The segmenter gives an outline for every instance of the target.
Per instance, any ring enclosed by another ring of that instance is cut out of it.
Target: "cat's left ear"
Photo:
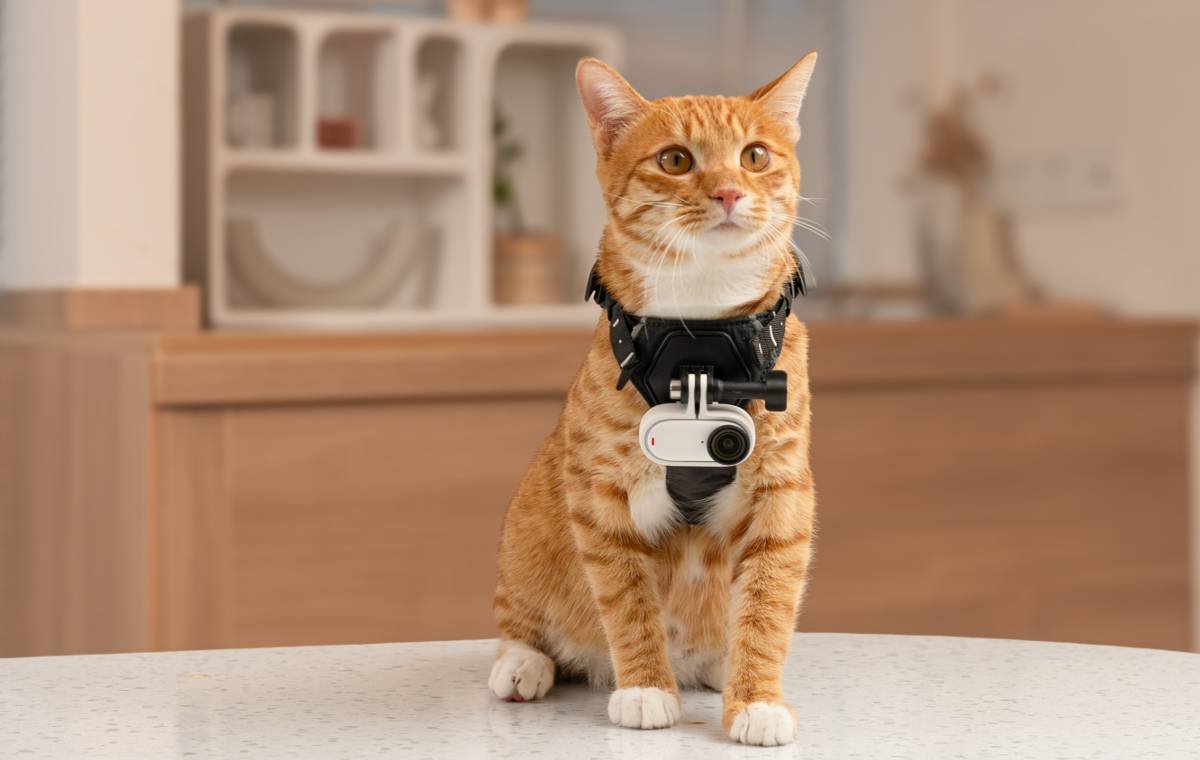
[[[817,53],[812,50],[778,78],[749,94],[749,99],[763,105],[767,112],[774,116],[784,128],[792,141],[798,140],[800,135],[798,120],[802,103],[817,61]]]
[[[607,155],[621,132],[640,117],[649,104],[615,69],[595,58],[584,58],[579,62],[576,72],[576,81],[580,96],[587,115],[597,151],[602,155]]]

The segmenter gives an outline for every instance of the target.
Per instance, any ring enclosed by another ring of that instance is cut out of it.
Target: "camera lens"
[[[727,465],[736,464],[747,456],[749,448],[749,441],[747,435],[740,427],[733,425],[725,425],[716,429],[709,437],[707,443],[707,449],[710,456],[716,462]]]

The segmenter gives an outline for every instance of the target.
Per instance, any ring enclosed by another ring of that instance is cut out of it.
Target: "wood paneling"
[[[820,488],[818,558],[801,629],[1051,639],[1184,649],[1190,646],[1188,622],[1189,594],[1187,460],[1187,387],[1177,383],[1142,382],[979,388],[914,389],[818,395],[814,401],[814,466]]]
[[[145,485],[150,477],[149,419],[151,414],[146,342],[133,339],[76,344],[53,340],[15,339],[0,333],[0,371],[6,382],[0,389],[8,425],[0,452],[7,481],[0,489],[0,516],[6,526],[4,542],[14,550],[4,561],[11,585],[0,598],[0,619],[6,619],[6,654],[49,654],[80,651],[101,652],[150,647],[147,627],[150,573],[145,519],[150,503]]]
[[[1172,378],[1185,381],[1195,369],[1196,327],[1193,323],[1161,321],[1125,321],[1101,319],[1091,321],[979,320],[879,323],[820,323],[810,326],[813,390],[917,384],[935,387],[973,383],[1011,386],[1023,382],[1072,381],[1087,384],[1115,378]]]
[[[272,336],[237,334],[182,336],[164,339],[155,365],[158,402],[165,406],[282,403],[461,397],[485,395],[563,395],[588,345],[590,332],[574,331],[476,334],[464,335],[284,335]]]
[[[303,335],[0,331],[0,541],[0,655],[491,636],[490,602],[500,519],[511,490],[555,418],[589,336],[582,330],[461,335]],[[1189,324],[1102,321],[1065,323],[989,322],[811,326],[815,461],[820,503],[817,563],[802,629],[1008,636],[1185,648],[1189,643],[1187,420],[1196,332]]]
[[[495,394],[561,395],[573,376],[591,337],[590,329],[466,334],[373,334],[339,335],[206,333],[163,337],[155,365],[157,401],[165,405],[233,404],[471,396],[490,390]],[[910,385],[926,386],[1064,381],[1091,383],[1113,378],[1188,378],[1194,366],[1195,327],[1187,323],[1098,320],[1081,322],[972,320],[957,322],[876,323],[866,324],[818,323],[810,326],[812,359],[811,380],[815,391]]]
[[[233,624],[236,588],[233,573],[234,545],[234,505],[231,498],[226,414],[216,410],[182,411],[157,415],[156,509],[148,518],[155,540],[152,557],[155,582],[150,590],[154,627],[152,635],[157,649],[220,648],[238,640]]]
[[[0,289],[0,324],[35,330],[124,330],[145,329],[168,330],[196,330],[200,323],[199,291],[192,285],[176,288],[152,289],[64,289],[22,290]]]
[[[483,637],[494,635],[490,604],[495,582],[495,558],[502,515],[516,483],[541,440],[553,427],[560,405],[557,400],[488,400],[230,411],[230,500],[235,514],[234,557],[237,641],[249,645],[344,642],[349,629],[359,642]]]
[[[31,511],[25,494],[29,465],[26,455],[27,427],[31,420],[24,408],[30,394],[28,364],[28,349],[21,345],[0,345],[0,655],[24,651],[30,646],[30,592],[28,540]]]

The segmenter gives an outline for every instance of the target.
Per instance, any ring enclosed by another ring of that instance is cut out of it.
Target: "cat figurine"
[[[607,713],[614,725],[644,729],[669,727],[681,720],[680,688],[709,688],[723,694],[723,728],[733,740],[752,745],[783,745],[798,738],[798,714],[782,700],[782,672],[806,583],[815,530],[815,484],[809,463],[810,415],[806,329],[795,320],[786,331],[776,367],[788,373],[787,411],[769,413],[760,400],[746,406],[757,429],[757,445],[731,482],[709,498],[698,524],[686,524],[667,488],[664,468],[648,459],[639,448],[638,427],[648,405],[630,384],[617,391],[619,371],[610,343],[607,320],[601,315],[583,364],[571,384],[561,417],[522,479],[504,517],[494,611],[502,639],[488,685],[497,698],[520,703],[545,697],[558,674],[612,686]],[[609,212],[594,271],[610,294],[631,314],[699,320],[763,313],[777,303],[799,264],[791,249],[801,178],[795,149],[801,105],[818,57],[811,52],[778,78],[745,97],[691,96],[646,100],[610,66],[591,57],[578,63],[576,80],[597,153],[597,174]]]

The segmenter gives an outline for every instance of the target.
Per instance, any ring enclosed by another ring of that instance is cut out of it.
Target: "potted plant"
[[[551,234],[526,229],[514,182],[513,167],[523,154],[523,146],[509,134],[509,121],[497,110],[494,115],[493,128],[495,154],[493,180],[493,199],[495,208],[494,289],[496,303],[504,304],[545,304],[562,302],[560,242]]]

